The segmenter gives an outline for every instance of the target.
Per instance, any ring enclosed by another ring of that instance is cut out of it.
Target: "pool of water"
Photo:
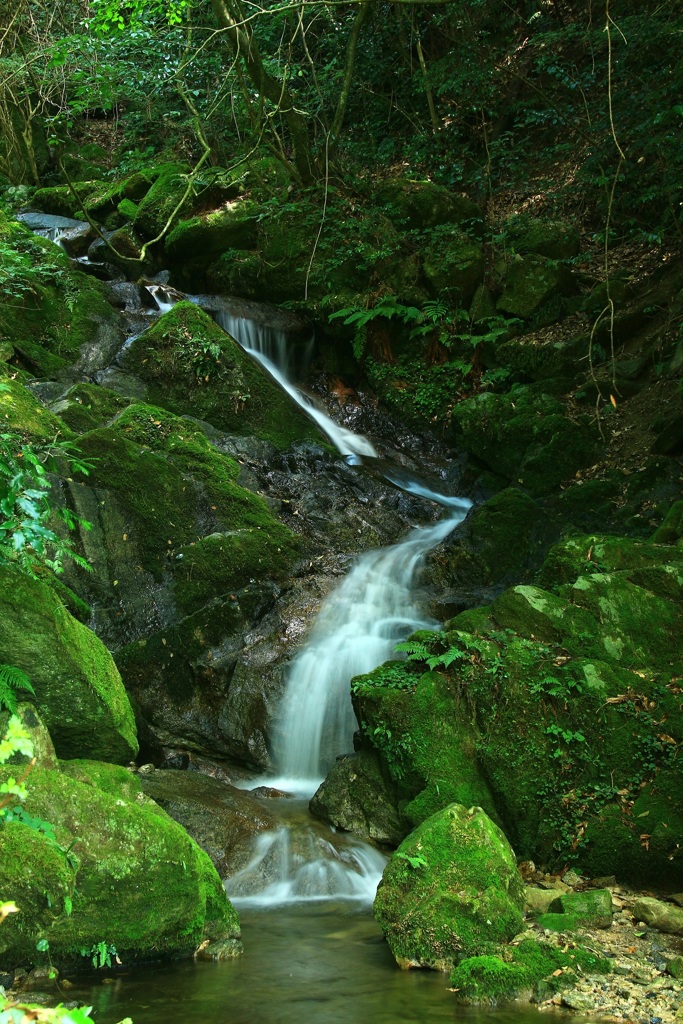
[[[399,971],[368,909],[328,903],[291,906],[274,910],[241,910],[245,951],[240,959],[218,963],[186,961],[120,972],[88,983],[80,980],[67,997],[83,999],[94,1006],[97,1024],[112,1024],[129,1015],[136,1024],[333,1024],[435,1024],[458,1021],[468,1024],[540,1024],[539,1012],[528,1005],[512,1004],[497,1008],[471,1008],[458,1005],[448,987],[447,975],[426,971]],[[577,1017],[561,1014],[565,1024],[578,1021]]]

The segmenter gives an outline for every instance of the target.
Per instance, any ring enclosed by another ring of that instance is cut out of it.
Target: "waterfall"
[[[414,528],[405,540],[391,546],[363,554],[341,584],[324,600],[305,644],[289,667],[275,736],[275,761],[280,777],[264,781],[275,790],[284,790],[293,797],[270,802],[286,804],[287,826],[258,836],[248,864],[225,883],[229,896],[237,902],[271,906],[284,903],[328,899],[372,900],[386,860],[378,851],[354,838],[328,831],[324,834],[300,813],[337,756],[352,751],[356,725],[348,688],[352,677],[369,672],[394,656],[396,644],[418,629],[438,626],[420,607],[414,593],[415,577],[427,553],[445,538],[465,516],[472,503],[466,499],[443,495],[401,468],[377,461],[386,478],[403,490],[448,508],[448,517],[432,526]],[[349,462],[361,462],[363,457],[378,459],[371,441],[335,423],[292,383],[287,373],[290,362],[286,333],[219,309],[214,311],[217,323],[257,360],[301,408],[310,416]],[[170,308],[176,298],[167,289],[148,288],[160,309]]]
[[[236,317],[220,309],[215,315],[217,323],[260,363],[297,405],[301,407],[349,462],[359,462],[361,457],[378,457],[370,440],[339,425],[326,414],[307,396],[302,393],[290,380],[286,372],[289,360],[287,337],[285,332],[255,323],[242,317]]]
[[[291,665],[287,680],[276,744],[276,760],[283,777],[276,782],[279,788],[313,793],[338,754],[352,752],[356,724],[349,696],[349,682],[354,676],[369,672],[393,656],[396,644],[416,630],[437,626],[419,608],[412,594],[414,577],[425,554],[448,535],[464,517],[470,503],[461,499],[441,499],[453,506],[453,515],[429,528],[415,528],[403,542],[364,554],[341,584],[323,603],[306,644]]]

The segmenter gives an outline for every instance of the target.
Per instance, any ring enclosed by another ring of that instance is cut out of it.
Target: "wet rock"
[[[327,776],[310,802],[310,813],[335,826],[352,832],[359,837],[394,846],[398,845],[406,835],[407,827],[397,809],[395,788],[383,775],[376,755],[373,751],[361,750],[357,754],[337,759]]]
[[[141,777],[140,782],[143,790],[186,830],[210,857],[221,878],[229,877],[245,866],[252,854],[253,841],[258,834],[275,829],[275,821],[268,811],[249,794],[219,781],[194,772],[157,770]]]
[[[667,934],[683,935],[683,909],[650,897],[640,897],[633,905],[632,911],[635,918],[644,922],[649,926]]]
[[[588,1012],[596,1008],[595,998],[589,994],[577,991],[563,992],[561,1004],[569,1009],[579,1012]]]

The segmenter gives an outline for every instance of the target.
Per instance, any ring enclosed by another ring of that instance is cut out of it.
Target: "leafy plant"
[[[34,689],[27,674],[21,670],[11,665],[0,665],[0,710],[4,708],[14,714],[16,710],[18,701],[16,690],[22,690],[34,694]]]
[[[120,963],[115,946],[102,940],[92,945],[89,949],[84,947],[79,950],[82,957],[91,957],[92,966],[96,969],[110,968],[113,962]]]
[[[412,856],[402,852],[397,852],[393,855],[406,861],[412,869],[417,870],[428,866],[428,861],[420,855]]]
[[[27,442],[17,433],[2,433],[0,437],[0,564],[14,564],[33,578],[37,567],[45,565],[56,573],[62,573],[64,560],[68,558],[84,569],[91,569],[86,560],[75,551],[68,541],[52,528],[50,522],[62,522],[69,531],[79,527],[89,529],[90,525],[70,509],[56,504],[51,495],[51,486],[47,473],[56,470],[60,461],[70,471],[88,474],[91,465],[81,459],[75,446],[69,441],[55,441],[47,443]],[[0,384],[0,391],[7,389]]]

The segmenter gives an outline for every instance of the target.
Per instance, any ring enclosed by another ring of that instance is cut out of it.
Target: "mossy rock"
[[[573,477],[577,470],[592,463],[596,454],[597,442],[595,432],[589,424],[570,421],[564,414],[564,407],[558,399],[529,385],[515,385],[505,395],[486,392],[457,403],[453,411],[453,421],[450,432],[453,442],[463,446],[498,475],[524,487],[534,497],[551,493],[563,482]]]
[[[4,969],[33,965],[39,957],[35,946],[40,938],[49,942],[50,956],[56,967],[77,966],[82,963],[81,949],[89,950],[101,942],[114,947],[123,963],[191,955],[203,938],[232,940],[234,952],[239,952],[239,924],[209,857],[151,800],[129,799],[126,787],[117,785],[120,769],[114,768],[115,778],[107,780],[108,766],[101,765],[96,779],[86,784],[64,773],[34,767],[25,806],[28,813],[51,824],[55,841],[17,822],[0,830],[0,888],[14,897],[21,911],[3,926],[0,936],[0,963]],[[4,781],[11,770],[0,768],[0,778]]]
[[[468,224],[479,228],[483,220],[481,208],[465,197],[453,192],[442,186],[427,180],[415,181],[408,179],[397,179],[384,182],[378,191],[377,199],[384,207],[387,217],[401,229],[423,229],[445,224]]]
[[[462,306],[468,307],[475,292],[483,280],[485,269],[484,253],[480,244],[464,233],[455,229],[450,233],[442,235],[426,248],[423,254],[423,272],[431,289],[434,293]]]
[[[440,970],[451,968],[465,956],[475,954],[486,944],[507,942],[520,930],[522,922],[523,888],[512,850],[501,831],[480,808],[452,804],[422,823],[400,846],[385,869],[374,903],[374,914],[384,933],[392,953],[401,967],[420,966]]]
[[[581,242],[578,228],[575,224],[564,221],[552,220],[516,214],[509,218],[502,227],[508,242],[516,252],[523,255],[534,254],[553,260],[567,260],[579,254]]]
[[[569,915],[575,918],[579,925],[589,928],[611,928],[613,914],[611,892],[606,889],[594,889],[581,892],[575,892],[560,894],[548,908],[550,913],[555,913]]]
[[[110,654],[95,634],[71,616],[48,585],[3,566],[0,573],[0,662],[14,665],[27,673],[35,690],[33,702],[51,733],[59,757],[67,757],[88,755],[124,763],[136,755],[138,748],[133,714],[118,671]]]
[[[157,169],[159,173],[152,185],[140,200],[137,213],[133,224],[136,231],[146,240],[150,240],[160,235],[178,205],[177,217],[185,216],[192,210],[192,189],[183,203],[183,197],[188,187],[187,167],[182,164],[169,163]]]
[[[236,483],[240,464],[214,447],[197,424],[154,406],[134,404],[123,410],[108,427],[86,432],[78,442],[82,453],[94,463],[86,484],[113,492],[125,518],[123,526],[127,543],[138,545],[143,566],[157,575],[169,566],[175,577],[176,598],[182,611],[194,610],[202,601],[245,585],[253,576],[281,576],[288,572],[299,551],[296,537],[276,519],[264,499]],[[201,536],[214,523],[215,537]]]
[[[537,581],[541,587],[555,589],[564,584],[573,584],[580,576],[643,569],[669,561],[672,553],[664,544],[615,535],[593,533],[566,537],[550,549],[539,572]]]
[[[476,759],[476,735],[466,715],[457,713],[460,703],[457,689],[438,672],[418,673],[410,663],[388,662],[366,675],[357,677],[352,682],[354,709],[366,742],[380,754],[383,766],[396,787],[403,815],[410,823],[417,824],[451,802],[482,806],[492,817],[496,817],[494,800]]]
[[[104,387],[86,382],[80,382],[69,389],[62,399],[52,405],[52,410],[77,435],[99,427],[108,425],[113,418],[130,403],[130,400]]]
[[[474,508],[465,521],[430,558],[428,571],[431,578],[442,587],[452,589],[456,601],[458,593],[468,596],[492,587],[496,593],[502,586],[518,580],[532,578],[554,533],[554,528],[540,505],[519,488],[510,486]]]
[[[52,186],[37,189],[33,194],[31,202],[37,209],[50,214],[77,219],[82,219],[84,210],[90,198],[111,189],[111,185],[101,180],[75,182],[73,191],[68,185]]]
[[[93,353],[102,350],[106,352],[105,361],[109,361],[121,342],[115,313],[106,299],[102,283],[71,268],[66,254],[52,242],[31,236],[35,244],[30,260],[41,272],[31,277],[31,291],[0,301],[0,336],[8,340],[13,348],[12,364],[34,376],[52,379],[70,376],[70,366],[77,362],[88,372]],[[35,249],[42,249],[45,255],[38,254]]]
[[[496,952],[464,959],[450,975],[450,983],[459,1001],[479,1003],[493,1003],[531,993],[538,999],[546,999],[554,993],[574,984],[581,976],[610,973],[610,963],[608,959],[574,944],[564,949],[526,937],[519,944],[497,948]]]
[[[23,730],[28,736],[32,745],[32,752],[30,756],[19,751],[15,752],[11,757],[6,759],[3,763],[9,765],[27,765],[35,759],[35,763],[44,768],[53,769],[58,769],[58,761],[53,742],[47,729],[33,705],[27,701],[20,701],[12,713],[19,719]],[[10,711],[1,711],[0,716],[0,738],[4,737],[10,717]]]
[[[257,240],[257,215],[259,208],[257,204],[250,201],[234,202],[216,211],[200,215],[187,220],[181,220],[172,230],[166,240],[165,246],[169,259],[175,262],[198,259],[207,264],[229,249],[241,250],[254,248]]]
[[[662,524],[652,537],[652,541],[657,544],[676,545],[683,548],[683,501],[677,501],[670,507]]]
[[[508,267],[505,276],[503,293],[497,303],[497,310],[506,315],[528,320],[555,296],[568,294],[571,290],[571,275],[565,266],[547,262],[539,257],[530,256],[523,259],[518,257]]]
[[[16,379],[4,378],[0,375],[2,386],[0,390],[0,422],[3,431],[15,432],[36,442],[53,441],[57,436],[69,437],[70,432],[64,430],[64,426],[60,419],[49,411],[35,396],[31,391]]]
[[[311,422],[276,385],[272,378],[199,308],[188,302],[181,302],[164,314],[131,344],[125,355],[125,366],[140,376],[146,383],[151,401],[179,414],[190,414],[230,433],[255,435],[271,442],[278,448],[285,448],[295,440],[322,438]]]

